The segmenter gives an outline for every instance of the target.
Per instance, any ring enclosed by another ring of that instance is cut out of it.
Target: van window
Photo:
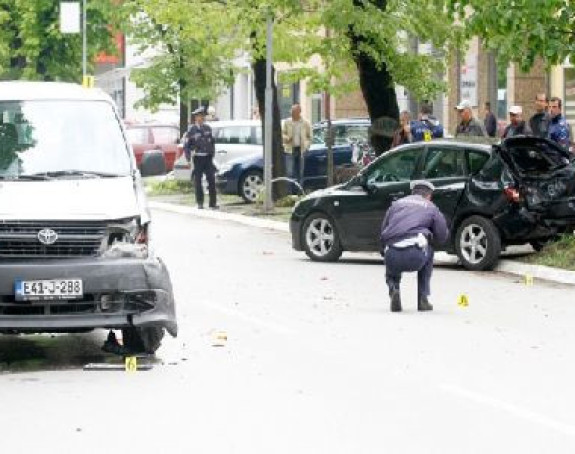
[[[166,126],[151,127],[153,138],[154,144],[174,144],[178,142],[179,138],[179,129],[174,127]]]
[[[13,177],[20,175],[72,170],[120,175],[129,175],[131,170],[131,159],[119,123],[112,106],[105,101],[47,101],[12,101],[0,102],[0,118],[5,120],[0,126],[0,176]]]
[[[222,126],[220,127],[213,127],[212,130],[214,138],[216,143],[221,144],[253,144],[252,135],[251,126]]]
[[[149,138],[148,129],[145,127],[138,127],[134,128],[128,128],[126,131],[127,140],[132,144],[146,144],[150,143]]]

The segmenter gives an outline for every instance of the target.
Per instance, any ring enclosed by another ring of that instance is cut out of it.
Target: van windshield
[[[35,175],[63,175],[74,178],[92,177],[100,175],[111,176],[120,176],[129,175],[131,171],[131,163],[128,150],[119,123],[112,106],[103,101],[43,100],[39,101],[0,101],[0,178],[16,178]]]

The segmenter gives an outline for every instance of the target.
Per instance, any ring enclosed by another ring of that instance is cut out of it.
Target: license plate
[[[15,297],[16,301],[38,300],[48,300],[75,299],[83,297],[83,284],[81,279],[55,279],[57,280],[15,281]]]

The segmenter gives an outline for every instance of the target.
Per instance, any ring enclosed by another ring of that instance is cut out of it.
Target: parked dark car
[[[216,176],[216,182],[219,192],[226,194],[240,195],[246,202],[254,202],[263,187],[263,175],[264,161],[262,153],[258,153],[232,160],[221,165]],[[321,122],[313,126],[312,144],[309,151],[304,156],[304,167],[303,186],[305,190],[312,190],[327,187],[327,148],[325,142],[325,137],[327,129],[327,122]],[[368,119],[341,119],[332,121],[334,141],[333,152],[335,167],[352,163],[352,148],[348,139],[367,139],[370,123]]]
[[[437,187],[432,199],[445,216],[450,227],[450,238],[444,249],[451,253],[456,253],[465,267],[472,270],[490,269],[497,263],[501,250],[509,245],[532,243],[535,247],[575,227],[575,164],[567,152],[548,140],[530,137],[515,137],[493,146],[443,140],[404,145],[383,155],[346,183],[310,194],[295,206],[291,216],[290,227],[294,249],[304,251],[311,259],[321,261],[336,261],[344,251],[378,251],[380,226],[386,211],[393,201],[410,193],[410,180],[425,178]]]

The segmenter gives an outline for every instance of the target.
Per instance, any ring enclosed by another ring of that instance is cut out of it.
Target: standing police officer
[[[216,201],[215,174],[216,169],[213,162],[213,158],[215,153],[215,141],[213,137],[211,127],[204,123],[206,112],[204,107],[200,107],[192,112],[195,121],[188,130],[184,147],[185,154],[188,161],[193,157],[193,170],[192,177],[195,183],[195,195],[198,208],[203,209],[204,195],[202,183],[202,178],[204,174],[208,183],[209,203],[210,208],[218,208]]]
[[[446,242],[448,235],[448,230],[444,216],[431,201],[434,185],[426,180],[419,180],[411,183],[412,195],[404,197],[392,203],[382,223],[381,238],[382,249],[385,260],[386,270],[386,282],[389,288],[392,312],[401,312],[400,284],[402,272],[418,271],[418,311],[424,311],[432,310],[433,306],[427,301],[430,294],[430,283],[433,266],[433,248],[430,244],[432,240],[440,244]]]

